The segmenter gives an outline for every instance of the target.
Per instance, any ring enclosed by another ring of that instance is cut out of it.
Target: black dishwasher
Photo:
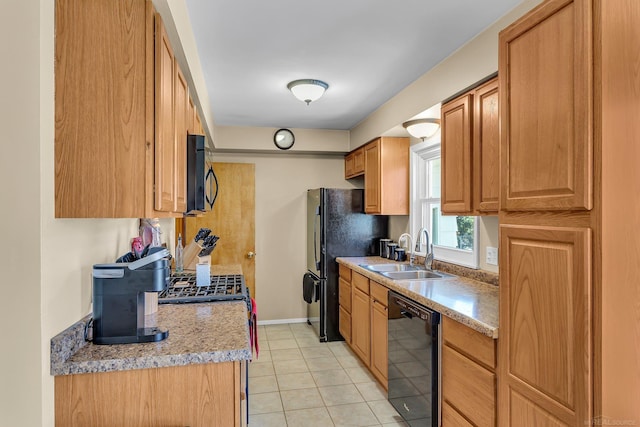
[[[439,427],[440,421],[440,314],[402,296],[390,290],[388,309],[388,400],[411,427]]]

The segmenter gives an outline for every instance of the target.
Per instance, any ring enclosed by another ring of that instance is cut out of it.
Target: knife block
[[[186,246],[183,252],[183,258],[184,266],[185,270],[190,270],[195,271],[196,265],[199,261],[197,254],[203,249],[199,244],[195,242],[191,242],[190,244]]]

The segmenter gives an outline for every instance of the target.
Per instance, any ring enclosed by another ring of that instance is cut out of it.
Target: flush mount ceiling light
[[[329,86],[328,84],[322,81],[313,79],[301,79],[290,82],[287,87],[296,98],[304,102],[308,105],[321,97]]]
[[[416,138],[424,140],[433,136],[437,132],[440,127],[440,120],[433,118],[424,118],[420,119],[416,119],[408,121],[403,123],[403,127],[407,130],[409,134]]]

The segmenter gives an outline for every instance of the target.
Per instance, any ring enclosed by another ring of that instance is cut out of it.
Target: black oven
[[[211,210],[217,196],[217,179],[211,165],[207,165],[205,154],[205,137],[202,135],[187,135],[187,204],[186,215],[196,215]]]
[[[438,427],[440,422],[440,314],[402,296],[390,291],[388,309],[388,400],[410,426]]]

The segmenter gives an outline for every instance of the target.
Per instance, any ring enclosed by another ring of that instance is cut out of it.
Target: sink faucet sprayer
[[[409,256],[410,264],[412,267],[415,259],[414,251],[412,251],[412,249],[413,239],[411,235],[407,233],[403,233],[398,239],[398,241],[399,245],[402,241],[404,237],[409,239],[408,245],[407,247],[409,251]]]
[[[420,251],[422,242],[421,241],[423,233],[425,237],[425,243],[427,250],[425,256],[425,261],[424,265],[427,270],[432,270],[433,254],[433,246],[429,240],[429,234],[426,228],[422,227],[419,231],[416,241],[415,251],[418,252]]]

